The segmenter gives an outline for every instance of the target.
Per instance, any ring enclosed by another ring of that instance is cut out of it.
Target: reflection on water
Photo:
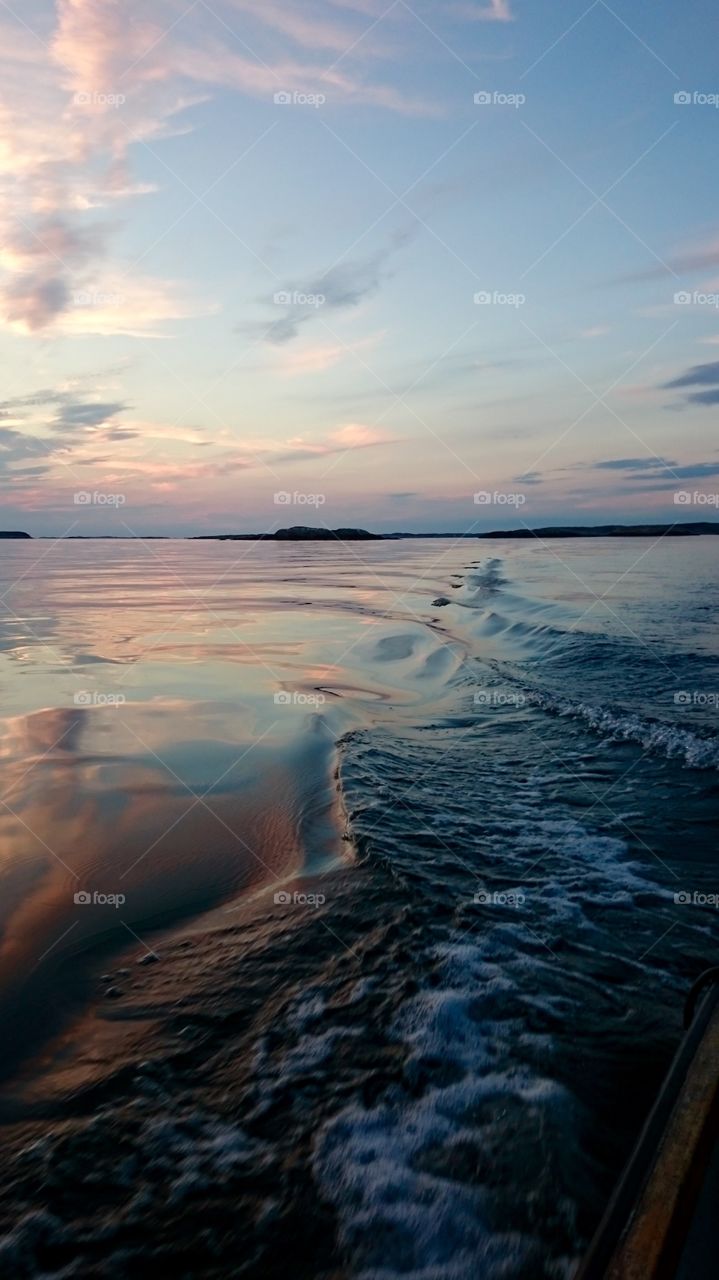
[[[67,948],[78,950],[94,937],[150,925],[326,860],[339,850],[341,817],[330,793],[333,750],[341,733],[382,716],[437,715],[468,652],[494,663],[542,664],[535,697],[545,698],[545,672],[561,671],[560,690],[592,721],[585,701],[594,681],[603,696],[614,643],[630,642],[613,677],[612,695],[628,694],[637,710],[677,715],[671,676],[680,672],[672,645],[714,658],[717,642],[711,616],[701,612],[716,579],[710,538],[691,547],[692,573],[687,575],[687,546],[666,539],[657,573],[656,557],[644,556],[640,579],[630,570],[643,550],[636,543],[485,544],[463,541],[390,542],[353,545],[119,541],[3,543],[0,576],[0,769],[1,983],[15,988],[34,967],[52,968]],[[123,909],[78,910],[74,895],[81,891],[125,895]],[[712,708],[693,707],[693,724],[707,724]],[[626,717],[619,722],[627,736],[643,733]],[[596,608],[611,588],[611,607]],[[547,707],[565,714],[573,703]]]
[[[438,688],[461,659],[461,646],[426,626],[431,602],[446,572],[466,559],[466,546],[446,551],[436,581],[427,547],[375,543],[358,559],[351,549],[301,545],[99,542],[3,544],[0,683],[5,717],[0,742],[0,980],[6,1011],[25,1007],[29,985],[44,991],[62,956],[101,941],[138,935],[175,915],[196,911],[248,888],[324,864],[341,852],[341,818],[331,781],[334,746],[341,733],[368,715],[374,702],[409,706]]]

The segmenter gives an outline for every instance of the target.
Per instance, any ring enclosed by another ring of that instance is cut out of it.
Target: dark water
[[[402,543],[352,549],[262,548],[163,546],[148,568],[137,545],[65,548],[60,578],[33,569],[7,598],[8,667],[27,661],[8,726],[4,884],[3,980],[8,1018],[25,1047],[9,1043],[3,1116],[9,1173],[3,1205],[4,1255],[16,1275],[200,1275],[352,1277],[356,1280],[530,1280],[571,1276],[678,1040],[685,989],[717,953],[716,829],[719,752],[719,578],[713,539],[540,544]],[[76,880],[127,893],[122,908],[74,905]],[[92,673],[94,691],[125,693],[127,702],[76,704],[74,689]],[[98,561],[101,586],[76,594]]]

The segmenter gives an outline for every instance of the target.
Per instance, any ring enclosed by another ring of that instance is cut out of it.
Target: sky
[[[554,0],[60,0],[0,0],[0,527],[44,536],[268,531],[287,524],[359,525],[378,531],[479,531],[523,525],[716,518],[719,499],[719,224],[717,10],[711,0]]]

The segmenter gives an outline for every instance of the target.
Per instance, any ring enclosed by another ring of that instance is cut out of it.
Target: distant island
[[[287,541],[353,541],[382,540],[385,535],[375,534],[363,529],[349,528],[340,528],[333,530],[325,527],[294,526],[280,529],[273,533],[265,534],[229,534],[195,535],[193,540],[264,540]]]
[[[713,522],[705,521],[657,524],[553,526],[530,528],[524,527],[484,532],[425,532],[415,533],[403,531],[379,534],[360,528],[344,528],[330,529],[326,527],[293,526],[268,533],[223,533],[175,535],[176,540],[235,541],[303,541],[342,542],[417,539],[541,539],[623,537],[647,537],[719,535],[719,520]],[[155,534],[137,535],[125,534],[66,535],[63,540],[172,540],[174,535]],[[30,539],[33,535],[19,531],[0,531],[0,538],[13,539]],[[48,539],[56,540],[53,535],[38,535],[39,540]]]
[[[501,539],[615,537],[694,536],[709,534],[719,535],[719,522],[685,522],[673,524],[610,525],[594,526],[541,527],[534,529],[525,528],[494,531],[475,535],[480,538]]]
[[[351,541],[364,540],[445,539],[501,539],[615,537],[697,536],[705,534],[719,534],[719,521],[715,522],[689,522],[670,524],[609,525],[591,526],[550,526],[531,529],[524,527],[517,529],[489,531],[484,533],[437,532],[394,532],[387,534],[375,534],[362,529],[341,529],[332,530],[323,527],[295,526],[266,534],[212,534],[194,535],[193,540]]]

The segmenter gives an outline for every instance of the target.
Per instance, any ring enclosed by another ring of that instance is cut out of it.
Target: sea
[[[0,1274],[15,1277],[240,1277],[261,1280],[571,1280],[681,1037],[684,998],[695,977],[718,959],[719,541],[708,536],[650,539],[406,539],[339,544],[128,539],[0,542],[0,1127],[4,1172],[0,1194]]]

